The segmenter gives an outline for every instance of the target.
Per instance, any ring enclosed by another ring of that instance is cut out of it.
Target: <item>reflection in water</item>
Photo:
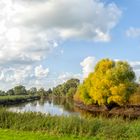
[[[13,106],[9,108],[10,111],[17,112],[39,112],[47,114],[56,115],[77,115],[81,114],[77,112],[74,107],[74,102],[71,100],[69,100],[65,98],[56,98],[50,99],[52,98],[49,98],[45,99],[41,99],[38,101],[36,101],[20,105],[16,106]]]

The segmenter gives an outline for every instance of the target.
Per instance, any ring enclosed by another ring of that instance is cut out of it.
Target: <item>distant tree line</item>
[[[28,90],[27,90],[25,86],[21,85],[15,86],[14,88],[7,90],[9,91],[4,91],[0,90],[0,96],[4,96],[11,95],[9,96],[20,95],[32,95],[30,96],[38,95],[42,97],[44,96],[48,96],[52,95],[57,96],[62,96],[73,97],[73,96],[76,92],[78,85],[79,87],[80,81],[77,79],[71,79],[66,82],[62,84],[57,86],[52,89],[45,90],[44,88],[37,89],[36,87],[33,87]]]
[[[41,88],[37,90],[37,88],[35,87],[33,87],[28,90],[24,87],[26,86],[21,85],[17,85],[19,86],[15,86],[14,88],[7,90],[9,91],[4,91],[0,90],[0,96],[4,96],[11,95],[9,96],[20,95],[30,95],[35,96],[33,95],[45,96],[49,94],[50,94],[51,90],[52,89],[46,90],[43,88]]]

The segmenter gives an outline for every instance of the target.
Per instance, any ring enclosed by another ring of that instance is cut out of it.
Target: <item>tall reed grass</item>
[[[134,120],[125,120],[121,118],[115,118],[107,119],[109,118],[100,117],[90,118],[92,117],[87,118],[83,118],[72,116],[52,116],[39,113],[31,113],[33,112],[27,113],[17,113],[6,111],[6,109],[2,108],[0,110],[0,128],[5,129],[9,129],[27,131],[36,131],[48,133],[58,135],[66,135],[87,136],[97,136],[107,138],[105,139],[110,140],[117,139],[115,140],[122,139],[126,139],[139,140],[140,138],[140,119]]]

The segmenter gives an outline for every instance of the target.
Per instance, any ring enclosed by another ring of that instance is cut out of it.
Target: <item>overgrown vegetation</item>
[[[127,62],[120,61],[116,62],[112,60],[106,59],[102,59],[104,60],[99,61],[96,66],[93,72],[84,80],[83,84],[80,85],[75,96],[75,100],[79,100],[85,103],[86,104],[93,104],[104,105],[109,106],[114,104],[121,105],[128,103],[130,96],[136,91],[137,85],[135,81],[135,74],[130,66]]]
[[[90,118],[83,118],[71,116],[66,117],[62,116],[51,116],[49,115],[47,116],[43,114],[39,113],[18,113],[9,112],[4,109],[0,109],[0,128],[5,129],[10,129],[14,130],[27,131],[42,132],[47,134],[67,136],[74,135],[72,136],[96,137],[111,140],[127,139],[136,140],[140,139],[140,119],[131,121],[127,120],[123,120],[122,118],[113,118],[109,119],[101,117]]]

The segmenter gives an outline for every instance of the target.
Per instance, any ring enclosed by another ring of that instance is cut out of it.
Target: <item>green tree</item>
[[[13,89],[9,89],[7,92],[8,95],[14,95],[14,90]]]
[[[33,87],[29,89],[28,92],[29,95],[33,95],[37,94],[37,88],[35,87]]]
[[[37,92],[39,96],[43,97],[46,96],[47,93],[46,92],[44,88],[40,88]]]
[[[66,95],[68,97],[73,98],[73,97],[76,92],[77,88],[73,87],[71,87],[68,91]]]
[[[0,96],[5,96],[6,95],[5,91],[0,90]]]
[[[47,93],[47,95],[53,94],[52,93],[52,92],[51,88],[49,88],[46,93]]]
[[[13,90],[14,90],[14,94],[17,95],[26,95],[27,93],[25,86],[19,85],[17,86],[15,86]]]
[[[57,86],[58,87],[53,88],[53,92],[52,90],[53,95],[58,96],[68,96],[66,97],[71,96],[72,97],[75,93],[80,82],[78,79],[71,79],[62,84]]]
[[[75,96],[75,100],[80,100],[84,102],[86,104],[97,104],[101,105],[103,104],[107,106],[112,104],[116,104],[121,105],[125,104],[128,100],[131,94],[133,94],[136,89],[137,84],[135,82],[135,74],[129,64],[126,62],[119,61],[117,62],[107,59],[102,59],[104,60],[99,61],[95,67],[94,72],[90,73],[88,77],[84,80],[83,84],[80,85],[77,92]]]

